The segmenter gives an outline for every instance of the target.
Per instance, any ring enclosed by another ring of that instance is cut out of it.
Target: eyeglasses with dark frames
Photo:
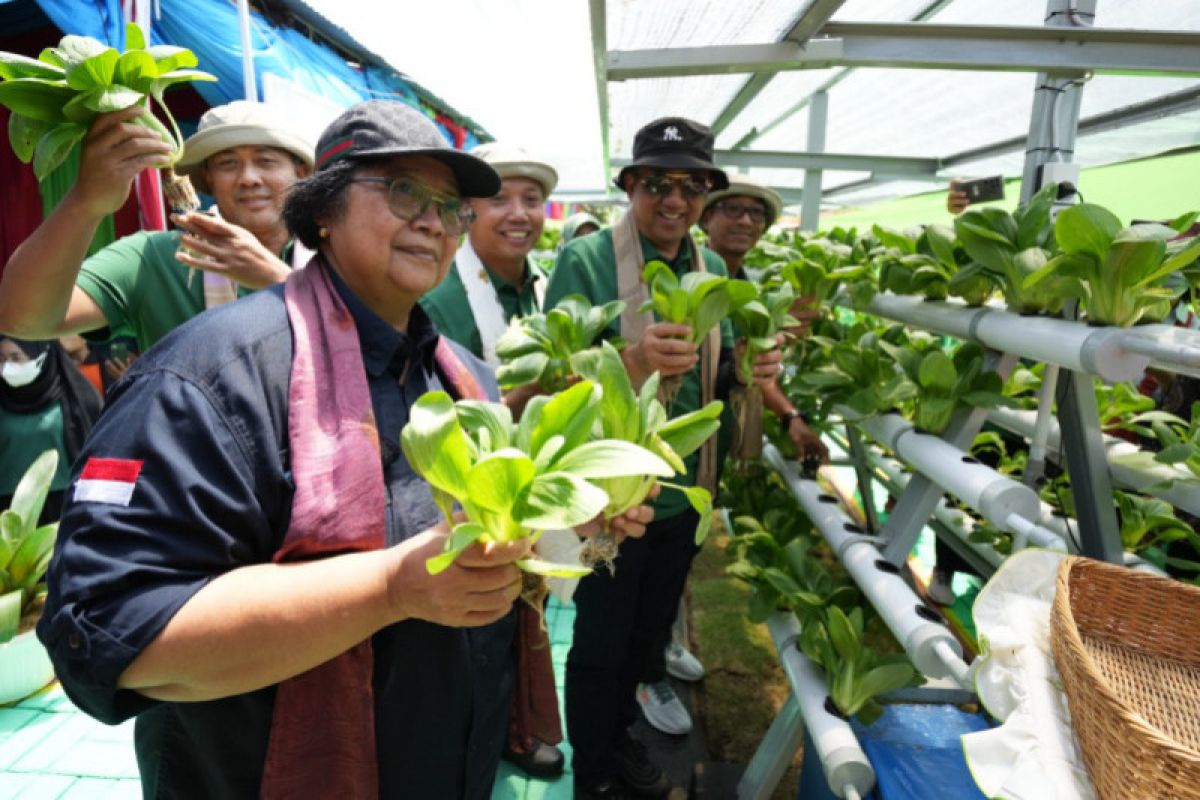
[[[685,198],[695,198],[705,195],[712,190],[713,183],[707,176],[687,175],[672,175],[661,173],[654,173],[637,179],[637,184],[643,188],[652,195],[658,197],[669,195],[674,187],[678,187]]]
[[[390,178],[382,176],[357,176],[350,179],[351,183],[369,183],[384,186],[387,192],[389,209],[397,218],[410,222],[424,215],[431,205],[436,207],[439,219],[448,236],[458,236],[465,232],[475,218],[474,212],[462,199],[446,194],[406,177]]]
[[[714,207],[727,219],[734,221],[739,219],[746,214],[754,224],[765,224],[767,217],[766,209],[759,205],[742,203],[725,200],[715,202]]]

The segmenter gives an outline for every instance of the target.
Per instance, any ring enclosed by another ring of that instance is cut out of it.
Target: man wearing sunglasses
[[[732,278],[743,277],[743,265],[746,255],[754,248],[765,231],[777,220],[782,209],[782,199],[778,193],[746,175],[729,175],[729,188],[709,194],[698,225],[708,236],[708,246],[722,257]],[[798,459],[828,461],[828,450],[776,382],[762,388],[763,405],[777,416],[796,449]],[[801,322],[799,333],[805,332],[820,313],[809,298],[798,298],[791,314]]]
[[[184,154],[174,170],[190,177],[196,189],[216,199],[216,213],[192,213],[172,216],[179,231],[134,233],[87,257],[87,249],[102,221],[124,204],[135,176],[144,169],[162,166],[171,149],[157,134],[130,122],[141,112],[140,106],[99,116],[83,142],[78,180],[55,210],[12,255],[0,281],[0,329],[27,338],[46,339],[69,334],[107,331],[133,334],[141,352],[194,315],[248,292],[283,281],[293,266],[302,266],[313,253],[295,246],[281,215],[288,188],[312,169],[312,144],[272,107],[255,102],[237,101],[207,110],[196,133],[185,141]]]
[[[628,343],[621,356],[636,387],[653,373],[684,376],[681,390],[667,411],[673,417],[690,411],[713,399],[726,396],[734,378],[732,332],[727,320],[711,332],[700,349],[685,339],[690,327],[659,322],[638,309],[647,292],[640,276],[645,262],[655,258],[666,262],[679,276],[696,269],[724,276],[727,269],[717,254],[696,245],[688,231],[699,220],[707,193],[727,187],[726,175],[713,164],[713,134],[708,128],[685,118],[667,117],[647,124],[634,136],[633,159],[618,175],[615,182],[629,197],[629,210],[614,227],[571,241],[562,251],[551,274],[545,302],[549,308],[568,294],[580,293],[595,305],[622,298],[627,308],[604,334],[623,337]],[[575,797],[579,799],[667,795],[672,782],[628,731],[639,713],[635,693],[638,682],[659,683],[665,679],[664,652],[695,551],[694,531],[698,518],[679,491],[665,489],[654,504],[655,517],[641,540],[622,543],[614,574],[602,568],[581,580],[575,593],[576,624],[566,670],[565,713],[572,750]],[[713,440],[687,461],[687,473],[676,480],[714,487],[719,457]],[[770,381],[778,371],[780,355],[775,350],[758,358],[752,376],[736,376],[740,380]]]

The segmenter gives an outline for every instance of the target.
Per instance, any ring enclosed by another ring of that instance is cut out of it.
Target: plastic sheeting
[[[402,100],[421,109],[436,122],[450,142],[466,150],[479,142],[473,133],[460,127],[451,117],[438,114],[420,102],[414,89],[395,72],[376,66],[361,68],[351,65],[331,49],[309,39],[295,29],[273,25],[256,12],[251,11],[251,44],[261,100],[265,74],[288,81],[328,104],[327,117],[360,100],[383,97]],[[201,68],[219,77],[217,82],[192,84],[198,93],[212,106],[243,98],[242,59],[237,5],[221,0],[158,0],[159,14],[151,21],[151,43],[180,45],[196,52]],[[36,0],[55,26],[69,33],[91,36],[121,49],[124,45],[124,25],[120,0]]]

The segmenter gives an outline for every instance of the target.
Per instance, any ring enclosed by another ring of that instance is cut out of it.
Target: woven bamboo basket
[[[1051,623],[1051,643],[1068,701],[1074,729],[1088,772],[1103,800],[1200,799],[1200,588],[1155,575],[1084,558],[1067,557],[1059,567]]]

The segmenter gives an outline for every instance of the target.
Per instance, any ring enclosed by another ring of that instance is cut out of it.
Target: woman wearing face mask
[[[39,454],[49,449],[58,449],[59,455],[58,466],[40,522],[44,523],[58,519],[72,464],[102,407],[100,397],[57,342],[33,342],[0,336],[0,509],[8,508],[20,477]]]

